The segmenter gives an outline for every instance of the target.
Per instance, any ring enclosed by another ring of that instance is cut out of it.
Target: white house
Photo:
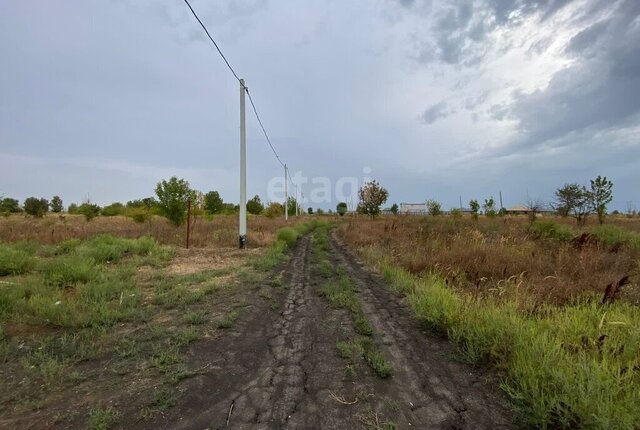
[[[400,203],[398,213],[403,214],[419,215],[423,215],[428,213],[428,209],[426,203]]]

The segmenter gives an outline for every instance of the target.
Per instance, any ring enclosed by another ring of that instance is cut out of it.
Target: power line
[[[258,121],[259,124],[270,147],[279,163],[283,166],[284,166],[284,164],[281,160],[272,144],[264,126],[257,111],[256,107],[254,103],[248,88],[246,87],[245,86],[245,90],[248,96],[254,112]]]
[[[215,41],[212,37],[209,32],[196,13],[188,1],[189,0],[184,0],[187,5],[196,19],[207,35],[221,56],[232,73],[239,83],[240,79],[228,61]]]
[[[248,96],[255,115],[269,146],[270,147],[278,162],[284,167],[284,164],[280,158],[272,143],[258,113],[257,109],[247,86],[242,85]],[[240,79],[215,41],[210,34],[206,27],[200,19],[190,4],[188,0],[184,0],[187,5],[196,19],[207,35],[223,59],[227,66],[234,76],[240,83]]]

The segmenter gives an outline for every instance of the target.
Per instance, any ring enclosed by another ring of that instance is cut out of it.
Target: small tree
[[[55,197],[54,195],[50,203],[50,207],[52,212],[54,213],[58,213],[62,212],[64,208],[62,199],[58,196],[56,195]]]
[[[397,215],[398,213],[399,208],[397,204],[395,203],[391,206],[390,211],[393,213],[391,214]]]
[[[478,214],[480,209],[480,205],[478,201],[474,199],[475,200],[470,200],[469,204],[471,212],[472,218],[475,220],[479,219],[478,218]]]
[[[307,212],[310,215],[314,214],[313,213],[313,209],[312,207],[308,207]]]
[[[537,215],[544,207],[544,203],[538,198],[534,198],[528,197],[525,205],[528,210],[528,218],[531,225],[535,222]]]
[[[155,191],[159,201],[158,205],[163,216],[169,219],[171,223],[177,226],[181,225],[186,219],[186,212],[189,199],[195,200],[195,194],[186,180],[173,176],[168,181],[164,180],[158,183]]]
[[[345,202],[341,202],[336,206],[336,210],[339,215],[342,216],[347,212],[348,208],[347,203]]]
[[[431,199],[430,199],[426,201],[426,204],[429,215],[434,216],[439,216],[442,214],[441,207],[441,203],[435,200]]]
[[[19,201],[17,199],[9,198],[4,198],[0,200],[0,213],[4,213],[8,214],[13,213],[18,213],[23,212],[19,205]]]
[[[575,183],[566,184],[555,192],[555,196],[554,209],[562,216],[566,216],[570,214],[575,218],[578,225],[584,225],[590,210],[592,200],[589,192],[585,187]]]
[[[101,209],[98,205],[87,202],[82,204],[78,207],[76,213],[84,215],[86,220],[90,221],[94,218],[100,214]]]
[[[34,217],[38,218],[43,217],[46,212],[47,214],[49,207],[49,202],[43,198],[39,199],[35,197],[28,197],[24,202],[23,206],[26,213]]]
[[[115,216],[124,214],[125,210],[125,208],[123,204],[118,202],[116,202],[104,207],[101,211],[102,216]]]
[[[319,215],[323,215],[325,213],[323,209],[322,208],[318,208],[316,211],[316,214]]]
[[[277,202],[271,202],[264,211],[264,215],[268,217],[269,218],[273,218],[284,215],[284,206],[281,204]]]
[[[68,206],[67,211],[70,214],[77,214],[78,212],[78,206],[76,203],[72,203]]]
[[[486,199],[483,205],[485,216],[490,217],[495,217],[497,214],[495,207],[495,202],[493,198],[494,197],[490,197],[492,198]]]
[[[358,193],[359,197],[358,212],[369,215],[371,217],[377,216],[380,212],[380,206],[384,204],[387,200],[389,195],[388,191],[379,184],[375,179],[366,183],[359,189]]]
[[[589,195],[591,199],[591,209],[597,213],[599,224],[603,225],[606,213],[606,207],[612,200],[612,193],[613,183],[605,177],[598,176],[596,179],[590,181],[591,189]]]
[[[206,212],[210,214],[214,214],[222,212],[224,208],[224,204],[222,199],[217,191],[211,191],[206,193],[204,197],[204,208]]]
[[[456,220],[461,218],[462,216],[462,212],[460,208],[452,208],[450,211],[450,215]]]
[[[264,207],[259,196],[255,195],[254,197],[247,202],[247,211],[251,214],[258,215],[262,213],[264,209]]]
[[[288,215],[291,216],[295,215],[296,211],[296,207],[298,204],[297,200],[293,197],[289,196],[287,200],[287,205]],[[298,205],[298,209],[301,213],[301,209]]]

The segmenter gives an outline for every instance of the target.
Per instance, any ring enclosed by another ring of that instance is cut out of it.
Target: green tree
[[[273,218],[284,215],[284,206],[281,204],[277,202],[273,202],[268,205],[264,211],[264,215],[268,217],[269,218]]]
[[[195,200],[195,194],[186,180],[173,176],[168,181],[163,180],[157,184],[155,191],[158,198],[158,204],[161,214],[167,218],[170,222],[176,226],[183,224],[186,219],[186,213],[189,199]]]
[[[497,214],[495,207],[495,202],[493,198],[494,197],[490,197],[492,198],[486,199],[483,205],[485,216],[490,217],[495,217]]]
[[[395,203],[391,206],[390,211],[395,215],[397,215],[399,210],[399,208],[397,204]]]
[[[251,214],[258,215],[262,213],[264,209],[264,207],[259,196],[255,195],[254,197],[247,202],[247,212]]]
[[[64,208],[62,199],[58,196],[56,195],[55,197],[54,195],[50,203],[50,207],[52,212],[54,213],[58,213],[62,212]]]
[[[295,215],[296,211],[296,205],[298,205],[297,201],[294,197],[290,196],[289,196],[287,200],[287,204],[288,214],[290,216]],[[299,212],[301,212],[301,210],[299,207]]]
[[[104,207],[101,211],[102,216],[115,216],[124,214],[125,210],[125,208],[123,204],[118,202],[116,202]]]
[[[7,213],[5,214],[14,213],[19,213],[23,211],[21,210],[18,199],[8,198],[4,198],[0,200],[0,213]]]
[[[578,225],[583,225],[586,223],[587,217],[590,211],[592,199],[591,194],[584,186],[576,183],[569,183],[556,190],[555,195],[555,200],[553,205],[556,211],[562,216],[566,216],[570,214],[575,218]]]
[[[76,213],[84,215],[86,220],[90,221],[94,218],[100,214],[101,208],[97,204],[93,204],[88,202],[82,204],[77,208]]]
[[[336,210],[339,215],[342,216],[347,212],[348,208],[347,203],[345,202],[341,202],[336,206]]]
[[[589,194],[591,201],[591,207],[598,217],[599,224],[603,224],[605,218],[607,205],[612,201],[612,193],[613,183],[605,177],[598,176],[596,179],[590,181],[591,189]]]
[[[76,203],[72,203],[68,206],[67,211],[70,214],[77,214],[78,209],[78,205]]]
[[[427,209],[429,214],[433,216],[437,216],[441,215],[442,211],[441,210],[441,203],[435,200],[430,199],[426,201],[426,203]]]
[[[35,197],[29,197],[24,201],[23,206],[26,213],[34,217],[42,218],[46,212],[47,214],[49,207],[49,201],[43,198],[39,199]]]
[[[313,208],[312,207],[308,207],[307,212],[310,216],[311,215],[315,212],[313,212]]]
[[[384,188],[375,180],[366,183],[359,189],[358,193],[359,197],[358,212],[374,217],[380,213],[380,206],[384,204],[387,200],[389,195],[388,191]]]
[[[474,199],[471,199],[469,203],[470,208],[472,217],[475,221],[476,220],[478,219],[478,214],[480,209],[480,205],[478,201]]]
[[[207,213],[212,214],[221,213],[224,208],[224,203],[222,199],[217,191],[210,191],[204,195],[204,207]]]

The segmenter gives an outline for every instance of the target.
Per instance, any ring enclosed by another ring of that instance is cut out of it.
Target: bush
[[[26,273],[35,267],[36,260],[30,253],[23,250],[12,248],[6,245],[0,244],[0,276],[15,275]]]
[[[89,203],[83,203],[75,210],[75,214],[76,213],[84,215],[86,220],[89,221],[91,220],[100,214],[101,209],[98,205]],[[71,212],[71,207],[69,209]]]
[[[271,202],[263,212],[263,214],[269,218],[274,218],[278,216],[283,216],[284,214],[284,207],[282,204],[275,202]]]
[[[277,233],[277,240],[282,241],[289,247],[293,246],[299,237],[300,235],[296,229],[288,227],[280,229]]]
[[[573,237],[573,231],[567,226],[559,224],[552,221],[535,221],[529,228],[529,232],[538,238],[545,239],[550,239],[562,241],[570,241]]]
[[[101,215],[106,216],[115,216],[124,214],[125,210],[124,204],[116,202],[104,207],[101,211]]]
[[[32,216],[37,217],[43,217],[46,212],[47,214],[49,207],[49,202],[43,198],[39,199],[34,197],[28,197],[24,202],[23,206],[26,213]]]
[[[592,234],[597,237],[600,242],[610,246],[615,246],[624,245],[634,249],[640,250],[640,234],[628,230],[622,227],[611,225],[599,225],[591,230]]]

